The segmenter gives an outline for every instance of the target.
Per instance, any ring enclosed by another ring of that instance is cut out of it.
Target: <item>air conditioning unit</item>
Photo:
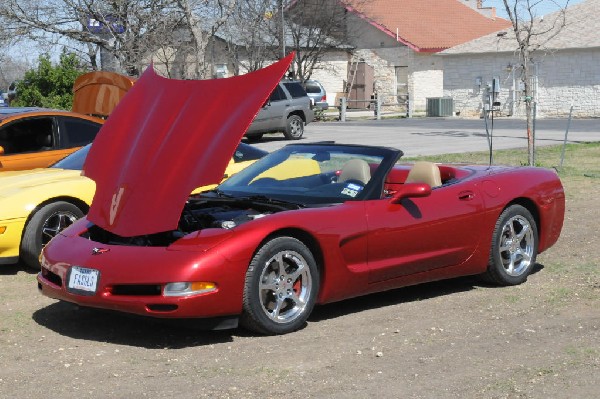
[[[454,110],[453,99],[450,97],[437,97],[433,98],[426,98],[426,116],[431,117],[439,117],[454,116]]]

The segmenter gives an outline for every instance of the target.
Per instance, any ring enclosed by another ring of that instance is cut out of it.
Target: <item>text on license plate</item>
[[[92,293],[96,292],[99,272],[98,270],[80,267],[78,266],[72,266],[68,284],[68,289],[83,291]]]

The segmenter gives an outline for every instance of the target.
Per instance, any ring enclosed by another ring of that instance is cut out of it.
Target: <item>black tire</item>
[[[300,116],[296,115],[290,115],[287,119],[286,128],[284,132],[285,137],[289,140],[296,140],[300,139],[303,135],[304,129],[304,122]]]
[[[496,223],[492,237],[491,249],[488,268],[483,277],[487,281],[502,285],[517,285],[526,281],[535,264],[539,243],[537,226],[534,218],[527,209],[519,205],[511,205],[502,212]]]
[[[304,325],[314,306],[319,289],[320,279],[315,260],[310,250],[300,241],[291,237],[278,237],[269,241],[260,248],[253,258],[246,273],[245,286],[243,297],[243,310],[240,322],[243,327],[255,332],[268,335],[283,334],[295,331]]]
[[[24,264],[30,268],[40,270],[39,256],[44,245],[46,245],[54,236],[80,218],[85,214],[76,206],[70,203],[62,201],[58,201],[44,206],[34,213],[25,228],[21,242],[20,253],[20,257]]]
[[[263,136],[263,133],[255,133],[247,135],[246,136],[247,140],[250,142],[256,142],[261,140]]]

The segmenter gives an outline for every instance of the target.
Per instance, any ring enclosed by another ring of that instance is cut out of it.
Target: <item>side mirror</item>
[[[430,195],[432,191],[431,186],[425,183],[408,183],[401,186],[399,190],[397,190],[391,198],[390,202],[394,204],[399,204],[403,199],[407,198],[426,197]]]

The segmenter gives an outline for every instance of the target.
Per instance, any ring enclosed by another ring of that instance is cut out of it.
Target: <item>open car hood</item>
[[[84,175],[96,181],[96,192],[87,217],[91,222],[117,235],[128,237],[176,229],[185,202],[194,188],[221,182],[228,163],[245,132],[262,105],[288,68],[295,55],[291,55],[266,68],[245,75],[216,80],[171,80],[158,75],[149,67],[115,109],[96,137],[84,165]]]

